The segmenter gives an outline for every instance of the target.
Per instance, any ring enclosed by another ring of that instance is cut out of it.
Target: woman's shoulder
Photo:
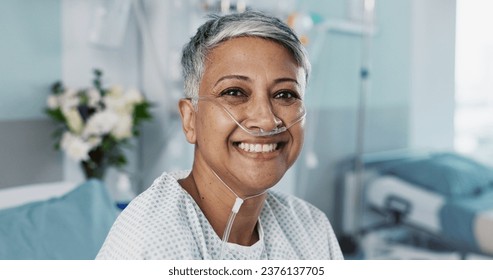
[[[175,190],[173,191],[175,191],[181,188],[178,180],[183,179],[189,175],[190,171],[186,170],[182,171],[163,172],[160,176],[159,176],[155,179],[149,188],[143,192],[143,194],[149,191]]]
[[[183,190],[178,182],[178,180],[187,176],[188,172],[186,171],[179,171],[177,172],[165,172],[155,179],[151,186],[134,199],[130,203],[120,216],[131,216],[142,223],[151,220],[160,220],[164,217],[168,218],[172,215],[179,215],[187,212],[184,206],[191,203],[191,197]]]
[[[165,200],[177,201],[175,200],[180,199],[186,198],[186,194],[177,181],[186,177],[189,173],[189,171],[177,171],[173,172],[164,172],[158,177],[154,181],[150,187],[144,191],[134,199],[132,201],[129,205],[130,209],[138,205],[149,206],[153,204],[149,202],[159,203]],[[167,203],[161,206],[172,205],[174,204]]]
[[[188,248],[194,244],[193,236],[190,233],[190,225],[185,217],[193,214],[190,198],[180,186],[177,180],[183,175],[188,174],[185,172],[164,173],[156,179],[152,185],[145,191],[135,198],[119,216],[109,233],[103,249],[111,248],[112,254],[117,254],[118,258],[142,258],[161,258],[165,259],[172,258],[180,258],[180,254],[186,254],[185,257],[192,257],[193,255],[186,252],[174,252],[172,244],[189,244]],[[125,248],[124,252],[119,252],[119,247]]]
[[[289,215],[305,215],[314,216],[318,218],[324,218],[326,217],[324,213],[312,204],[308,202],[293,195],[273,190],[270,190],[267,198],[267,202],[270,208],[275,212],[280,214]]]
[[[262,224],[265,225],[265,232],[272,235],[270,242],[267,243],[279,244],[279,236],[289,236],[285,246],[297,248],[292,252],[299,252],[294,254],[295,258],[310,259],[341,259],[343,258],[335,235],[326,214],[310,203],[292,195],[276,191],[270,191],[262,215]]]

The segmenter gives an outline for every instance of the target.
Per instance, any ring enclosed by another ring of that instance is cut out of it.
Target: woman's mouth
[[[235,142],[237,143],[233,143],[242,150],[246,152],[253,153],[269,153],[279,149],[282,144],[280,143],[253,143]]]

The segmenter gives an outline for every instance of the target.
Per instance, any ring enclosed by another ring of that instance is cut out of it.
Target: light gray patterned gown
[[[222,240],[215,232],[205,216],[192,197],[179,185],[178,180],[186,177],[190,171],[182,171],[171,173],[164,173],[156,179],[150,188],[135,198],[119,216],[109,233],[96,259],[169,259],[173,260],[218,259],[221,249]],[[342,259],[343,257],[333,230],[326,216],[319,210],[310,204],[292,196],[270,190],[260,216],[258,226],[260,240],[252,246],[245,246],[229,243],[224,254],[225,259],[233,260],[256,259]]]

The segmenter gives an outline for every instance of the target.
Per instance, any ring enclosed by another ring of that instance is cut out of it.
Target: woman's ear
[[[180,99],[179,104],[179,109],[182,122],[182,127],[185,134],[186,138],[189,143],[194,144],[196,143],[195,118],[195,112],[194,107],[190,99]]]

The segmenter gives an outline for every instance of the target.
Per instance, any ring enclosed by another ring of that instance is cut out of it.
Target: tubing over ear
[[[194,107],[190,99],[181,99],[179,102],[179,109],[182,122],[182,128],[185,134],[187,141],[191,144],[196,144],[195,121],[195,112]]]

